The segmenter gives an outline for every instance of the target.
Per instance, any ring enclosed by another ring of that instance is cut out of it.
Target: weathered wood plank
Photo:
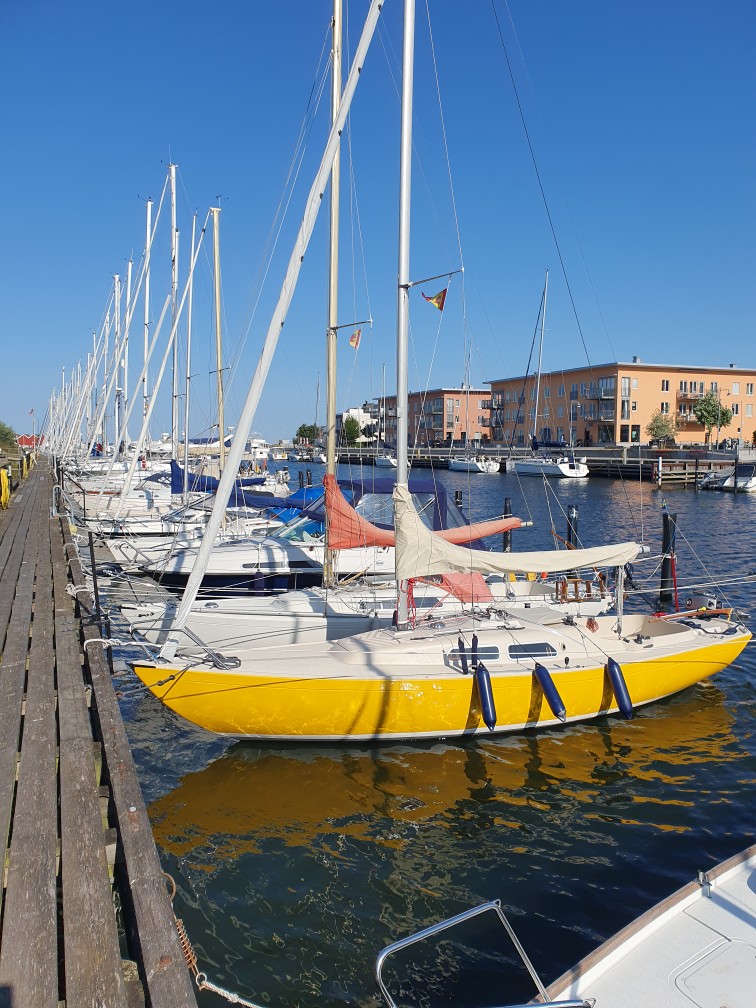
[[[57,809],[56,735],[52,593],[49,513],[39,506],[40,494],[30,502],[34,509],[29,533],[39,539],[35,579],[35,595],[26,700],[18,781],[8,864],[8,878],[0,953],[0,984],[12,990],[13,1008],[57,1008],[59,996],[58,961],[56,857],[58,840]]]
[[[5,533],[12,535],[22,550],[17,576],[11,582],[12,572],[6,569],[9,590],[15,594],[8,624],[8,633],[2,655],[0,670],[0,866],[4,869],[10,832],[11,818],[16,785],[16,771],[21,729],[23,704],[33,599],[34,579],[39,540],[36,536],[28,534],[31,518],[30,508],[22,525],[6,526]],[[0,885],[0,907],[4,893]]]
[[[113,688],[108,665],[101,646],[95,644],[86,649],[87,665],[93,688],[92,715],[103,744],[104,760],[117,813],[122,852],[121,863],[117,867],[121,896],[126,909],[132,953],[139,964],[140,974],[147,993],[147,1002],[154,1008],[196,1008],[197,1003],[191,979],[176,933],[171,905],[123,723]],[[93,621],[95,610],[89,592],[79,591],[76,596],[85,640],[98,640],[99,632]],[[70,561],[74,585],[85,586],[79,559],[72,555]],[[70,541],[70,530],[67,521],[62,522],[64,541]]]
[[[99,1004],[125,1008],[127,1003],[113,901],[109,877],[92,740],[92,728],[87,705],[81,660],[79,635],[71,597],[66,590],[68,579],[60,524],[56,521],[51,528],[51,548],[53,571],[55,639],[58,697],[61,855],[61,867],[65,996],[67,1008],[88,1008]]]

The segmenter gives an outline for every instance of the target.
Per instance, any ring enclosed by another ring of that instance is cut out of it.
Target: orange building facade
[[[471,388],[444,388],[421,392],[410,392],[408,398],[408,439],[410,447],[420,446],[429,447],[456,444],[475,446],[489,443],[491,438],[491,395],[489,389]],[[385,415],[382,422],[382,439],[391,445],[396,446],[396,396],[387,396],[385,400]]]
[[[490,438],[495,444],[529,446],[534,433],[539,441],[564,441],[585,446],[603,444],[629,445],[648,443],[646,427],[656,411],[673,416],[676,422],[675,442],[679,444],[704,443],[706,439],[705,427],[697,422],[693,411],[697,400],[712,390],[733,414],[730,426],[712,430],[711,442],[724,439],[752,443],[756,426],[756,369],[748,370],[734,366],[723,368],[647,364],[635,357],[631,363],[618,362],[542,374],[537,390],[535,375],[490,381]]]

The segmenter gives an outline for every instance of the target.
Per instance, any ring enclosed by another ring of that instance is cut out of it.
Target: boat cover
[[[473,551],[449,542],[427,529],[420,519],[412,504],[411,496],[405,486],[397,485],[394,490],[396,542],[396,577],[402,580],[452,572],[469,573],[477,571],[484,574],[495,573],[562,572],[584,567],[598,567],[621,566],[636,559],[643,549],[639,544],[631,542],[581,549],[503,553]]]

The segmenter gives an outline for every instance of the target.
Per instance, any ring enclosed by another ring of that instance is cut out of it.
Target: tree
[[[695,403],[693,411],[698,423],[703,425],[706,430],[706,443],[710,440],[711,431],[715,426],[718,430],[730,425],[733,417],[732,410],[723,404],[719,397],[719,392],[710,391]]]
[[[15,450],[17,447],[17,436],[14,430],[8,425],[0,421],[0,449],[6,450]]]
[[[314,441],[318,435],[318,428],[313,424],[301,424],[297,430],[295,437],[306,441]]]
[[[652,440],[665,441],[668,439],[674,439],[676,432],[676,424],[674,416],[662,412],[657,409],[652,415],[645,429],[646,432]]]
[[[360,423],[353,417],[347,417],[343,424],[343,434],[347,444],[352,445],[356,442],[361,433]]]

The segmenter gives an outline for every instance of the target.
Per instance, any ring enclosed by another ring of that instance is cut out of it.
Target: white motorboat
[[[381,455],[377,455],[375,458],[374,463],[376,467],[385,468],[391,468],[395,469],[397,465],[397,460],[395,455],[386,452]]]
[[[707,474],[699,484],[700,489],[734,492],[756,492],[756,462],[738,462],[731,468],[722,472]]]
[[[756,846],[753,846],[692,881],[620,931],[545,990],[547,1003],[570,1000],[615,1008],[691,1008],[691,1004],[703,1008],[751,1008],[756,1000]]]
[[[514,459],[514,470],[517,475],[524,476],[533,476],[553,478],[584,478],[589,476],[589,469],[584,458],[575,458],[574,455],[567,454],[563,455],[538,455],[531,457]]]
[[[539,992],[530,1004],[551,1008],[739,1008],[753,1008],[756,989],[756,845],[707,871],[700,871],[698,877],[628,925],[549,986],[545,987],[518,939],[498,900],[486,903],[394,943],[377,956],[375,978],[388,1008],[397,1007],[383,980],[383,967],[389,956],[416,943],[438,935],[484,913],[495,912]]]

